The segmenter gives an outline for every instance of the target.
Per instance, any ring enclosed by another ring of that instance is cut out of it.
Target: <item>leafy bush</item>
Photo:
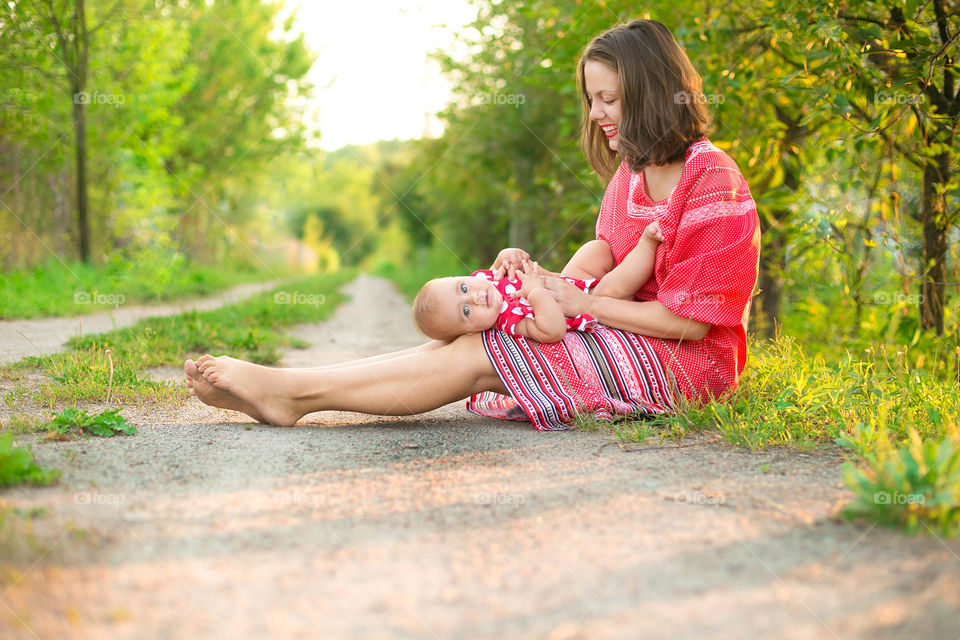
[[[36,485],[49,485],[60,477],[60,472],[53,469],[43,469],[36,464],[30,451],[17,446],[13,442],[13,433],[8,433],[0,434],[0,487],[26,483]]]
[[[901,527],[912,533],[924,527],[948,537],[960,534],[960,440],[955,435],[923,442],[916,430],[911,430],[908,443],[895,449],[884,444],[883,437],[878,439],[867,429],[861,429],[857,436],[842,439],[840,443],[857,451],[861,466],[846,463],[845,483],[856,495],[844,512],[849,519],[865,519],[889,526]]]

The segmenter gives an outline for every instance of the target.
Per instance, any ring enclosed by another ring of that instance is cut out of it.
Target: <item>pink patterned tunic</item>
[[[702,340],[648,339],[659,357],[673,373],[684,396],[710,400],[737,385],[746,360],[746,332],[751,302],[757,280],[760,245],[760,229],[756,206],[745,180],[733,160],[706,139],[689,146],[681,179],[669,198],[654,203],[648,196],[643,173],[632,174],[623,162],[606,189],[596,227],[596,236],[608,242],[618,265],[635,245],[648,223],[658,219],[665,239],[656,255],[653,277],[636,294],[637,301],[657,300],[678,315],[712,325]]]

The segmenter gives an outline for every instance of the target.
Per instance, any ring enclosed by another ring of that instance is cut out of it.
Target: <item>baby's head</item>
[[[418,329],[430,338],[445,340],[449,340],[461,335],[477,332],[492,328],[502,310],[503,298],[492,282],[482,277],[472,276],[436,278],[425,284],[416,297],[413,304],[414,322]]]

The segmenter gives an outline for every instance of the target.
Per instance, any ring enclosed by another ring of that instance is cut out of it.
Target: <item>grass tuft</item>
[[[104,411],[95,415],[90,415],[86,411],[75,408],[66,408],[54,416],[46,425],[51,432],[64,436],[71,437],[86,434],[102,437],[109,437],[120,434],[135,435],[136,427],[128,423],[125,417],[121,416],[118,409]]]
[[[57,480],[60,475],[59,471],[52,469],[43,469],[36,464],[30,450],[17,446],[13,440],[13,433],[7,432],[0,435],[0,487],[10,486],[19,484],[48,485]]]

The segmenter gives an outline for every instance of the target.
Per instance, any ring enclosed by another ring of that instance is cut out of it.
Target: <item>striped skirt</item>
[[[646,338],[639,335],[599,326],[593,333],[570,331],[560,343],[544,344],[510,335],[503,331],[489,330],[482,333],[485,350],[500,378],[510,392],[510,396],[487,392],[472,396],[467,403],[467,409],[480,415],[509,420],[530,420],[538,430],[562,430],[574,426],[575,416],[589,413],[609,422],[622,415],[673,412],[678,394],[671,373],[664,367]]]

